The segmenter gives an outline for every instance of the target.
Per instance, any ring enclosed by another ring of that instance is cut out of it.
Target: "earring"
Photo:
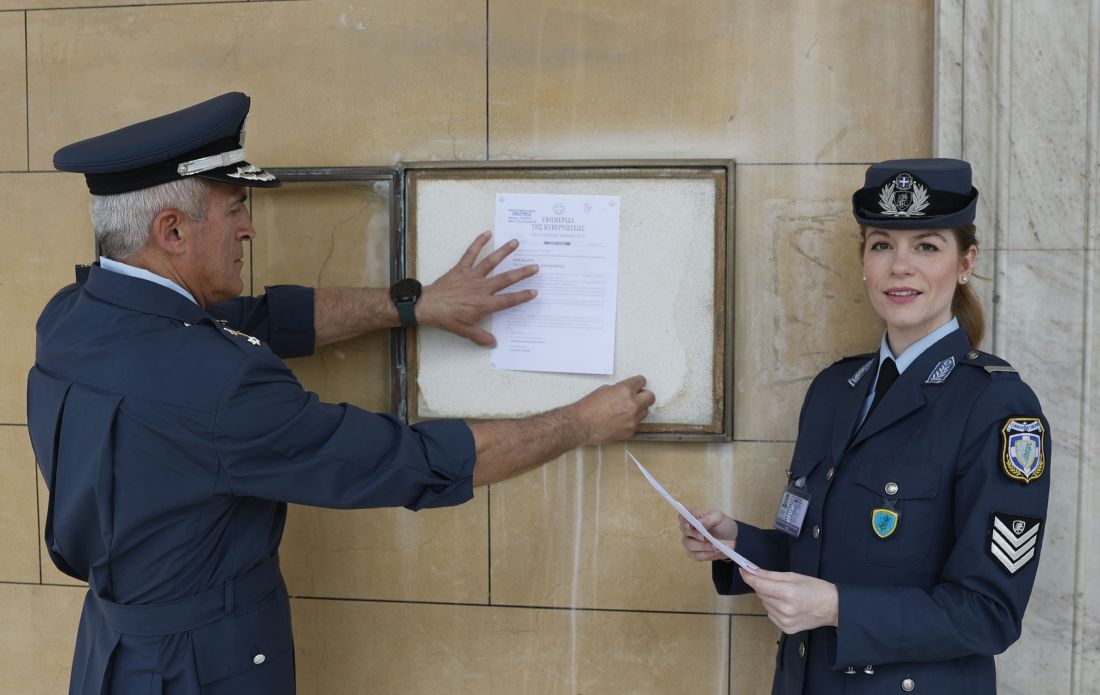
[[[866,276],[863,276],[862,280],[864,281],[862,282],[866,282],[867,280]]]
[[[960,283],[963,284],[967,284],[969,280],[969,276],[962,276],[964,277],[960,278]]]

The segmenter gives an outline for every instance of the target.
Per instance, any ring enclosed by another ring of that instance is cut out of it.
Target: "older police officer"
[[[80,283],[64,288],[50,301],[39,319],[36,362],[28,378],[28,420],[34,451],[51,493],[45,532],[50,557],[63,572],[89,583],[77,637],[69,693],[292,694],[294,673],[289,607],[277,557],[288,502],[341,508],[404,506],[411,509],[460,504],[472,497],[472,487],[504,479],[580,445],[614,441],[630,436],[654,400],[640,376],[598,390],[574,404],[528,419],[479,423],[436,421],[409,427],[388,416],[323,402],[304,390],[280,358],[310,353],[315,345],[416,318],[487,345],[493,339],[475,323],[490,312],[531,299],[531,293],[495,294],[536,271],[532,267],[488,277],[515,244],[475,261],[489,237],[479,236],[455,268],[420,293],[407,285],[391,299],[384,290],[317,291],[296,287],[272,287],[261,299],[240,298],[243,240],[255,237],[246,202],[247,186],[277,186],[276,177],[244,160],[243,134],[249,99],[233,92],[177,112],[68,146],[55,154],[56,168],[84,173],[93,198],[92,217],[104,256]]]
[[[713,510],[696,512],[705,525],[767,570],[755,576],[719,560],[711,566],[715,587],[722,594],[756,592],[772,621],[782,630],[772,692],[777,695],[861,693],[993,693],[997,689],[993,657],[1017,640],[1035,576],[1049,492],[1050,431],[1034,393],[1005,361],[977,350],[984,328],[980,304],[968,285],[978,251],[973,222],[977,198],[968,163],[949,159],[883,161],[868,168],[864,187],[853,195],[853,212],[861,227],[860,252],[870,303],[888,327],[877,352],[843,359],[816,376],[805,398],[787,487],[782,493],[774,529],[762,530]],[[685,522],[681,522],[684,546],[694,560],[718,560],[721,556]]]

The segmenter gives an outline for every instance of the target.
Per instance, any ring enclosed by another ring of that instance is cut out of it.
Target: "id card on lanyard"
[[[776,528],[796,538],[799,536],[810,504],[810,495],[806,488],[806,477],[802,477],[789,483],[781,498],[775,521]]]

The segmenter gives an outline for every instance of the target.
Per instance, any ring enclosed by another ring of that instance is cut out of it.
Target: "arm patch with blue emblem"
[[[1043,441],[1045,431],[1041,419],[1032,417],[1013,417],[1007,419],[1001,429],[1002,441],[1001,465],[1004,472],[1009,478],[1027,484],[1041,477],[1046,467],[1046,460]]]

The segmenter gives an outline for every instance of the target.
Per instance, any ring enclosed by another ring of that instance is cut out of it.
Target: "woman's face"
[[[963,278],[969,278],[978,251],[974,245],[961,254],[954,232],[940,229],[886,230],[869,227],[861,252],[865,279],[871,303],[876,312],[886,322],[891,350],[897,355],[918,340],[949,321],[952,315],[951,304],[956,286]]]

